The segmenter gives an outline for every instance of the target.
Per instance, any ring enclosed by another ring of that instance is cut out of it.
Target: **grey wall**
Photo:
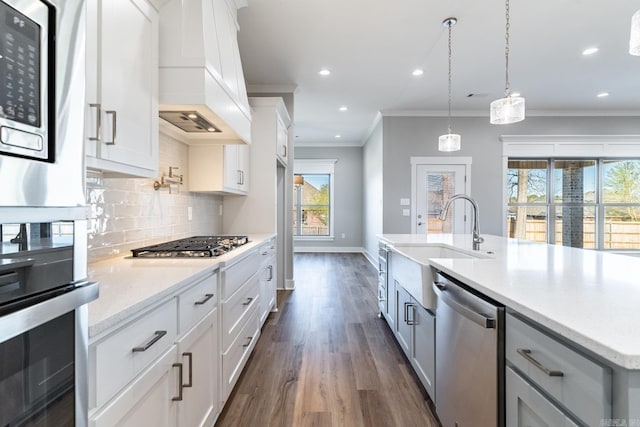
[[[377,125],[363,147],[363,181],[364,185],[363,194],[363,219],[362,223],[363,233],[363,246],[367,257],[377,265],[377,240],[376,235],[382,233],[383,227],[383,218],[382,214],[383,200],[383,128],[382,121],[379,121]]]
[[[461,134],[462,149],[454,153],[442,153],[437,150],[437,139],[447,128],[447,119],[438,117],[383,117],[383,227],[384,233],[411,233],[410,217],[403,217],[399,204],[399,198],[411,198],[411,179],[410,156],[471,156],[471,194],[478,203],[480,211],[480,231],[486,234],[502,235],[502,150],[501,135],[608,135],[640,134],[640,119],[636,117],[528,117],[524,122],[508,125],[491,125],[486,117],[453,117],[452,124],[453,132]],[[376,215],[371,204],[367,204],[365,215]],[[365,153],[371,149],[366,146],[380,143],[372,137],[365,147]],[[365,159],[365,170],[371,168],[376,162]],[[373,231],[368,229],[365,242],[371,240]]]
[[[335,241],[306,241],[296,240],[293,248],[314,247],[339,247],[362,248],[362,220],[363,216],[362,201],[363,182],[362,167],[362,147],[343,147],[337,148],[321,147],[295,147],[295,159],[337,159],[334,172],[334,231]],[[341,233],[345,233],[345,239],[341,238]]]

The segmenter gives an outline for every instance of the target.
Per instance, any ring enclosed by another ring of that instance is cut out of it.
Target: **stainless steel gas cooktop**
[[[249,242],[248,236],[240,236],[222,235],[220,236],[196,236],[167,242],[131,250],[133,257],[155,258],[198,257],[217,257]]]

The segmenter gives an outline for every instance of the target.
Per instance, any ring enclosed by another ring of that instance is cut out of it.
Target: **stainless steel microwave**
[[[52,162],[55,152],[49,145],[55,146],[55,117],[49,117],[49,111],[54,112],[56,108],[49,108],[49,102],[55,99],[55,77],[49,68],[49,60],[54,58],[53,52],[55,47],[55,8],[49,4],[39,1],[2,1],[0,8],[0,151],[5,154],[30,158]]]
[[[0,181],[6,184],[0,194],[0,207],[72,207],[84,205],[84,164],[83,145],[85,73],[85,31],[86,6],[84,0],[0,0]]]

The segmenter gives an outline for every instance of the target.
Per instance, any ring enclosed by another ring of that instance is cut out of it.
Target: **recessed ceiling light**
[[[338,139],[342,137],[341,136],[340,134],[336,134],[335,137],[336,138]]]
[[[319,75],[324,76],[329,76],[331,73],[332,72],[328,69],[324,68],[318,72]]]
[[[521,95],[521,93],[519,92],[512,92],[511,95],[513,97],[520,97]]]
[[[412,73],[413,76],[422,76],[424,74],[424,70],[420,69],[414,69]]]
[[[341,106],[340,108],[339,106],[339,111],[343,111],[343,112],[348,110],[348,107],[346,106]]]
[[[602,92],[597,94],[597,97],[602,98],[608,97],[609,95],[609,93],[607,92]]]
[[[598,52],[600,50],[596,47],[592,47],[588,48],[587,47],[584,51],[583,49],[582,55],[587,56],[592,55]]]

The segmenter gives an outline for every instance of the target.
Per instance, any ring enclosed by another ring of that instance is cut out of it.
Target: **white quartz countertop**
[[[615,365],[634,370],[640,369],[640,328],[637,321],[640,310],[640,258],[595,251],[524,241],[497,236],[483,235],[485,242],[480,246],[484,258],[430,259],[428,263],[495,300],[582,346]],[[385,234],[377,236],[402,254],[402,247],[435,245],[456,248],[471,254],[471,235],[432,235]]]
[[[274,236],[273,234],[255,234],[249,236],[250,242],[218,258],[166,258],[162,259],[146,258],[119,257],[89,264],[88,269],[89,280],[99,283],[99,298],[88,304],[89,330],[90,338],[110,329],[157,302],[177,292],[183,287],[215,270],[231,264],[241,259],[255,248]]]

